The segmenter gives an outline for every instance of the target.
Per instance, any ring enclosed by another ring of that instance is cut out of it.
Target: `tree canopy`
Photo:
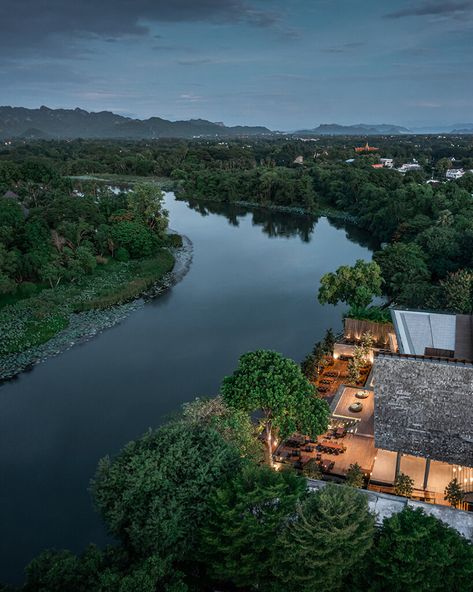
[[[382,530],[370,554],[371,559],[370,564],[366,566],[367,589],[373,592],[444,592],[448,590],[468,591],[472,590],[473,572],[473,546],[457,532],[434,517],[426,515],[422,510],[408,508],[394,515],[384,521]]]
[[[205,520],[208,512],[207,500],[214,488],[237,470],[240,462],[238,451],[230,445],[213,429],[187,423],[176,422],[147,433],[141,438],[127,445],[115,459],[106,458],[101,461],[92,484],[93,497],[110,533],[119,539],[133,556],[143,558],[153,555],[170,560],[182,560],[190,555],[195,543],[198,529]]]
[[[369,510],[366,496],[348,487],[331,484],[327,484],[323,489],[307,495],[298,503],[294,519],[287,522],[277,544],[278,551],[274,557],[274,570],[278,580],[277,590],[283,592],[311,592],[315,590],[326,592],[342,590],[345,579],[351,570],[359,568],[373,542],[374,530],[374,517]]]
[[[375,262],[366,262],[362,260],[357,260],[354,266],[350,267],[345,265],[338,268],[334,273],[330,272],[321,277],[318,297],[320,304],[336,304],[343,301],[353,307],[366,307],[372,301],[373,297],[381,295],[381,287],[383,282],[379,265]]]
[[[327,430],[329,411],[327,403],[318,397],[315,387],[308,381],[297,364],[273,351],[258,350],[241,355],[236,371],[224,379],[221,388],[221,393],[224,401],[230,407],[250,414],[256,412],[261,413],[261,424],[266,432],[269,457],[274,431],[282,440],[297,431],[315,437]]]
[[[231,581],[238,587],[263,590],[268,589],[271,580],[272,558],[275,537],[283,529],[288,517],[294,510],[297,500],[306,487],[305,480],[289,470],[277,472],[266,466],[258,466],[247,464],[239,475],[216,490],[210,499],[210,515],[202,530],[202,556],[212,578],[217,581]]]

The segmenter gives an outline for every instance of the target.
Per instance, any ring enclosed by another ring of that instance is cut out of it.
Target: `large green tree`
[[[343,301],[353,307],[364,307],[368,306],[374,297],[381,295],[381,287],[383,282],[379,265],[375,262],[368,262],[358,259],[353,267],[344,265],[338,268],[336,272],[323,275],[320,281],[321,283],[318,294],[318,299],[321,304],[336,304]]]
[[[382,530],[370,554],[371,562],[364,567],[367,581],[362,588],[374,592],[441,592],[452,591],[471,592],[473,588],[473,545],[456,531],[434,517],[426,515],[422,510],[407,508],[401,512],[394,515],[384,521]]]
[[[154,232],[162,236],[167,228],[168,220],[168,212],[163,208],[164,195],[158,186],[150,183],[141,183],[134,186],[132,191],[129,192],[127,196],[128,208],[133,212],[135,219],[140,220],[150,228]]]
[[[185,560],[192,552],[198,528],[205,522],[208,513],[207,500],[214,489],[223,481],[238,470],[240,463],[238,451],[226,442],[215,430],[183,422],[174,422],[154,431],[150,431],[137,441],[129,443],[115,459],[104,458],[100,463],[92,487],[95,502],[111,534],[120,540],[126,550],[136,558],[144,559],[153,555],[169,561]]]
[[[277,590],[283,592],[336,592],[343,589],[344,580],[352,570],[359,569],[368,551],[372,545],[374,536],[374,515],[369,511],[367,497],[350,487],[330,484],[315,493],[309,494],[299,503],[294,517],[286,522],[286,526],[276,546],[278,551],[274,555],[274,572],[278,580]]]
[[[238,409],[230,408],[220,396],[212,398],[198,398],[191,402],[182,405],[182,418],[189,423],[207,428],[215,429],[226,441],[234,445],[239,451],[242,457],[249,458],[257,462],[263,461],[264,455],[264,448],[256,433],[256,426],[248,414]]]
[[[240,357],[238,366],[234,373],[224,379],[221,388],[222,397],[229,407],[251,414],[255,412],[259,413],[261,426],[265,432],[269,464],[272,464],[272,447],[275,433],[283,440],[293,433],[298,432],[315,437],[325,431],[328,425],[329,408],[326,402],[319,398],[315,388],[302,373],[301,368],[293,361],[282,356],[275,351],[259,350],[245,354]]]
[[[306,487],[305,480],[291,470],[277,472],[264,465],[247,464],[242,472],[216,490],[210,499],[210,515],[201,530],[201,555],[213,580],[231,582],[238,587],[255,590],[269,590],[272,577],[271,573],[275,539],[294,510],[296,502]]]

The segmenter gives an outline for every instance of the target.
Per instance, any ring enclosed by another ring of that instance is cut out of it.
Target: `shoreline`
[[[35,366],[70,349],[75,345],[85,343],[106,330],[120,323],[132,313],[141,308],[149,301],[162,295],[183,279],[189,270],[192,262],[193,254],[193,243],[187,236],[182,235],[183,246],[172,251],[175,258],[175,263],[173,269],[165,274],[152,288],[147,290],[138,297],[124,304],[116,305],[106,309],[96,309],[72,314],[68,326],[48,341],[18,354],[10,354],[2,357],[0,361],[0,387],[4,383],[14,379],[21,373],[32,370]]]
[[[188,197],[182,197],[175,193],[177,201],[210,203],[231,206],[233,205],[247,208],[251,210],[258,209],[301,216],[302,217],[308,217],[312,218],[323,217],[341,220],[341,221],[361,227],[358,220],[352,216],[328,207],[322,207],[314,211],[308,210],[302,207],[296,206],[265,205],[254,202],[241,200],[228,202],[225,202],[213,199]]]

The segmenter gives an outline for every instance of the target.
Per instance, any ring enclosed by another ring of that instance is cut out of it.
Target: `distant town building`
[[[456,180],[462,178],[465,173],[466,172],[462,169],[450,169],[446,171],[446,178],[449,180]]]
[[[367,141],[366,144],[364,146],[360,147],[355,147],[355,152],[359,153],[368,152],[374,152],[379,150],[379,148],[369,146],[369,144]]]
[[[405,163],[401,165],[402,166],[397,169],[400,173],[404,174],[411,171],[418,171],[422,170],[422,167],[416,162],[412,162],[410,163]]]
[[[304,158],[301,154],[294,159],[293,164],[302,165],[304,164]]]
[[[346,163],[350,164],[356,161],[355,160],[354,158],[350,158],[350,159],[345,160],[345,164]]]
[[[376,163],[378,164],[371,164],[372,168],[377,169],[383,169],[384,167],[384,165],[382,164]]]
[[[394,164],[394,160],[391,158],[382,158],[381,157],[380,162],[384,167],[389,168],[393,168]]]

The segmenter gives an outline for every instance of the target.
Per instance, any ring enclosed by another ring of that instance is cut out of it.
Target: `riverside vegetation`
[[[70,181],[57,174],[55,170],[37,163],[28,162],[16,168],[12,179],[10,166],[0,166],[0,356],[19,354],[45,342],[67,327],[73,314],[95,309],[105,309],[128,301],[142,294],[174,267],[172,248],[182,246],[181,236],[167,234],[168,218],[163,206],[163,193],[153,184],[136,184],[131,192],[114,195],[105,185],[93,191],[76,192]]]
[[[273,352],[259,351],[244,355],[234,374],[224,380],[220,397],[186,403],[178,415],[159,429],[150,431],[128,445],[114,458],[102,458],[91,486],[94,502],[115,542],[104,550],[92,545],[78,555],[68,551],[46,550],[28,565],[22,592],[158,592],[250,591],[271,592],[326,592],[346,590],[377,592],[422,592],[471,591],[473,578],[473,546],[453,529],[419,510],[408,509],[385,520],[380,530],[375,528],[375,516],[369,511],[367,497],[354,488],[360,483],[356,476],[345,485],[328,484],[316,493],[308,492],[306,480],[290,468],[277,472],[264,463],[261,434],[271,416],[272,426],[291,429],[312,424],[314,434],[326,429],[328,409],[301,372],[299,366]],[[248,377],[247,389],[255,382],[258,394],[249,404],[241,396],[242,375]],[[285,409],[296,399],[302,402],[291,410],[290,426],[284,424]],[[253,423],[252,413],[260,407],[267,411],[260,424]],[[274,365],[283,369],[283,373],[274,372]]]

